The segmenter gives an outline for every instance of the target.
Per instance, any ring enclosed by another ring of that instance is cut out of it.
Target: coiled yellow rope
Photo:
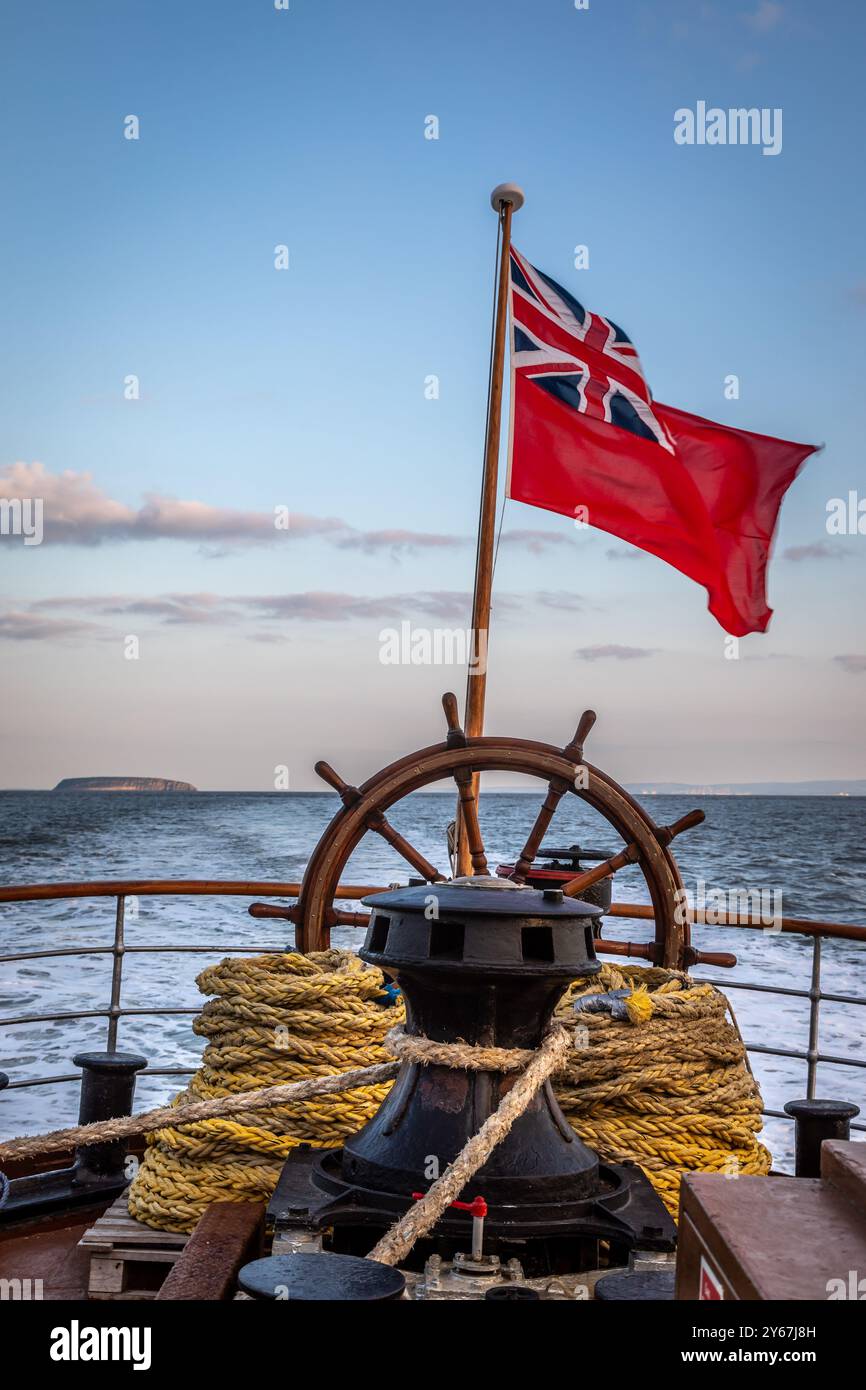
[[[725,996],[710,984],[700,984],[675,971],[604,964],[600,974],[572,985],[556,1010],[559,1021],[576,1033],[566,1068],[556,1076],[555,1091],[565,1115],[580,1137],[610,1162],[636,1161],[645,1171],[671,1213],[677,1216],[680,1177],[690,1171],[720,1172],[735,1177],[741,1174],[767,1174],[772,1157],[756,1137],[762,1127],[760,1090],[747,1065],[746,1052]],[[574,1000],[619,989],[632,991],[625,1002],[628,1018],[619,1021],[606,1013],[574,1013]]]
[[[384,993],[384,978],[380,970],[366,966],[352,952],[333,950],[304,956],[296,953],[225,960],[196,977],[201,992],[213,995],[193,1024],[194,1032],[208,1039],[200,1069],[174,1103],[228,1096],[274,1083],[328,1075],[390,1060],[381,1043],[388,1030],[404,1018],[402,1000],[393,1006]],[[210,1202],[269,1197],[288,1153],[303,1142],[320,1147],[338,1147],[376,1112],[390,1087],[385,1083],[317,1097],[246,1116],[214,1119],[155,1132],[130,1190],[129,1211],[135,1218],[159,1229],[189,1232]]]
[[[676,1216],[680,1175],[693,1170],[763,1174],[770,1170],[770,1154],[755,1138],[761,1127],[761,1098],[736,1027],[727,1019],[728,1001],[711,985],[695,983],[680,973],[640,967],[604,965],[600,974],[571,986],[556,1016],[574,1035],[566,1066],[557,1073],[554,1090],[571,1125],[607,1162],[636,1161],[643,1167],[670,1210]],[[349,952],[334,950],[307,956],[289,954],[225,961],[200,973],[197,982],[202,992],[214,995],[192,1027],[208,1039],[201,1069],[174,1103],[231,1095],[270,1084],[328,1075],[386,1061],[392,1053],[381,1045],[388,1030],[404,1018],[402,1002],[387,1006],[382,973]],[[336,1148],[374,1114],[390,1087],[388,1083],[313,1098],[240,1117],[218,1118],[155,1132],[130,1192],[129,1211],[138,1219],[162,1230],[189,1231],[210,1202],[270,1196],[287,1154],[300,1143]],[[575,998],[625,989],[625,1019],[602,1013],[574,1013]]]

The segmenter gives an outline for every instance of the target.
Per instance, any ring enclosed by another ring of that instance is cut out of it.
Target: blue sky
[[[50,2],[6,8],[2,102],[2,293],[7,312],[0,394],[0,497],[23,479],[64,522],[37,547],[0,539],[0,654],[9,709],[3,783],[29,787],[84,773],[174,775],[208,787],[271,788],[274,765],[288,765],[293,787],[313,786],[312,761],[326,755],[354,779],[439,733],[438,693],[464,685],[459,669],[381,665],[380,631],[391,624],[467,623],[484,412],[495,221],[487,198],[494,183],[514,178],[527,192],[513,235],[524,254],[631,333],[657,399],[731,424],[825,445],[788,494],[771,574],[772,627],[730,659],[699,587],[600,532],[576,533],[566,520],[509,502],[497,568],[488,728],[563,741],[586,703],[601,713],[593,757],[624,780],[730,780],[863,776],[863,536],[827,536],[826,501],[865,486],[862,372],[866,285],[862,249],[863,7],[854,2],[595,0],[582,12],[570,0],[413,6],[328,0],[197,4],[116,0],[79,7]],[[674,144],[674,110],[697,104],[782,108],[783,152]],[[262,524],[282,504],[294,517],[288,536]],[[724,399],[727,374],[740,376],[740,400]],[[590,269],[573,268],[575,245],[589,246]],[[289,270],[274,270],[275,245],[289,246]],[[128,114],[140,118],[140,139],[123,138]],[[127,376],[139,377],[140,400],[123,398]],[[425,377],[439,376],[439,399],[424,399]],[[428,115],[439,118],[439,140],[423,138]],[[124,657],[127,636],[139,638],[139,660]]]

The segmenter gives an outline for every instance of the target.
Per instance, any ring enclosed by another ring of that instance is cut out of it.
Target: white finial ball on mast
[[[500,215],[504,205],[510,204],[513,212],[519,210],[525,202],[525,196],[522,189],[514,183],[502,183],[492,191],[490,201],[494,210]]]

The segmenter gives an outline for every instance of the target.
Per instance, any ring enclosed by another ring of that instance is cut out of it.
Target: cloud
[[[607,558],[613,561],[628,560],[637,560],[645,558],[645,553],[635,547],[630,547],[626,549],[608,548],[605,553]]]
[[[99,610],[106,616],[116,616],[156,618],[170,624],[221,624],[238,619],[242,616],[240,610],[235,610],[236,600],[226,599],[214,594],[201,593],[197,594],[178,594],[152,598],[103,600]]]
[[[475,536],[444,533],[426,533],[397,528],[371,531],[347,530],[345,535],[336,537],[334,544],[343,549],[355,549],[370,553],[388,550],[395,554],[403,552],[414,553],[425,550],[451,550],[476,546]],[[541,554],[552,547],[575,544],[573,536],[566,532],[514,528],[500,533],[499,544],[508,547],[523,548],[534,554]]]
[[[829,541],[822,540],[817,542],[786,548],[783,553],[783,558],[790,561],[797,562],[808,560],[840,559],[845,558],[845,553],[838,545],[834,545]]]
[[[574,655],[581,660],[594,661],[602,659],[631,660],[649,657],[655,653],[656,649],[634,647],[616,644],[599,644],[576,649]]]
[[[47,618],[33,613],[9,611],[0,614],[0,640],[25,641],[56,640],[87,633],[95,635],[103,631],[98,624],[85,621],[73,621]]]
[[[374,531],[353,531],[346,527],[346,534],[336,537],[335,542],[340,548],[361,550],[370,553],[389,549],[392,553],[415,552],[424,549],[450,549],[461,548],[474,543],[471,537],[446,534],[415,532],[404,529],[386,529]]]
[[[471,594],[463,591],[421,591],[369,596],[330,591],[253,595],[222,595],[211,593],[170,593],[156,596],[114,595],[72,597],[67,595],[37,600],[30,607],[35,623],[44,622],[46,636],[50,636],[49,623],[41,614],[45,610],[71,610],[91,616],[154,619],[164,625],[222,625],[257,619],[314,623],[367,619],[399,621],[418,614],[442,621],[465,624],[471,603]],[[509,612],[517,605],[516,597],[505,595],[497,599],[497,606]],[[58,628],[67,628],[67,621],[54,619]]]
[[[218,507],[196,500],[181,500],[154,493],[146,495],[141,508],[131,507],[108,496],[94,483],[91,473],[68,471],[58,474],[50,472],[43,464],[18,462],[0,471],[0,494],[8,499],[40,498],[43,502],[45,539],[56,542],[91,546],[106,542],[129,540],[177,539],[204,542],[245,542],[293,537],[330,536],[346,532],[346,523],[335,517],[321,518],[297,514],[291,516],[289,531],[276,529],[274,512],[258,512]]]
[[[138,618],[162,627],[245,627],[242,635],[256,641],[279,640],[257,624],[324,624],[371,621],[394,623],[412,621],[466,628],[471,610],[471,593],[459,590],[421,590],[377,595],[362,595],[331,591],[267,594],[168,593],[157,595],[61,595],[34,600],[24,611],[0,613],[0,637],[47,640],[77,634],[116,635],[117,629],[106,625],[106,620],[123,620],[125,626]],[[582,602],[579,596],[563,591],[537,591],[524,594],[502,593],[495,597],[496,620],[504,622],[533,608],[579,611]]]
[[[42,499],[45,541],[85,546],[128,541],[178,540],[196,542],[210,558],[221,558],[237,545],[319,539],[338,547],[367,553],[416,554],[420,552],[457,550],[475,546],[474,536],[396,528],[358,529],[337,516],[320,517],[291,511],[288,527],[274,524],[284,513],[284,502],[268,512],[219,507],[199,500],[183,500],[153,492],[145,495],[142,505],[137,508],[113,499],[98,486],[89,472],[52,473],[41,463],[18,462],[0,470],[0,496],[9,499]],[[573,538],[566,532],[515,529],[501,533],[502,544],[521,546],[536,554],[555,545],[573,544]]]
[[[371,597],[323,591],[302,593],[251,597],[241,601],[252,612],[265,618],[309,622],[342,622],[350,619],[405,620],[413,613],[457,623],[465,623],[472,599],[468,593],[448,591],[425,591]]]
[[[755,32],[759,34],[765,34],[776,28],[784,20],[785,10],[784,5],[776,0],[760,0],[754,12],[743,16],[745,23]]]
[[[866,655],[854,654],[843,654],[841,655],[836,655],[833,659],[841,668],[850,674],[861,674],[866,673]]]
[[[142,616],[177,623],[212,623],[229,621],[241,616],[241,609],[236,609],[237,599],[205,592],[181,594],[169,594],[150,597],[122,595],[55,596],[34,600],[29,606],[31,611],[50,610],[71,610],[93,614],[103,617],[128,616]]]
[[[544,553],[548,548],[560,545],[575,545],[575,537],[568,531],[552,531],[536,529],[515,528],[501,533],[500,540],[501,545],[524,547],[531,553],[536,554]]]

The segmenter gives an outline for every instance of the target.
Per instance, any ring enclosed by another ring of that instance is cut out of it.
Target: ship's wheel
[[[661,828],[623,787],[584,759],[584,743],[597,719],[594,711],[584,711],[572,740],[564,748],[524,739],[489,736],[467,738],[460,727],[456,697],[450,693],[442,696],[448,731],[445,740],[404,757],[382,769],[357,788],[349,785],[325,762],[316,763],[317,774],[340,794],[342,805],[324,831],[308,863],[297,903],[287,908],[254,903],[249,910],[255,916],[281,916],[295,923],[297,949],[303,952],[327,949],[333,925],[363,925],[367,914],[341,912],[334,904],[340,880],[349,858],[368,831],[378,834],[400,853],[421,879],[433,883],[446,879],[386,818],[386,811],[408,795],[445,778],[455,779],[474,875],[486,875],[489,870],[479,825],[472,774],[496,770],[546,779],[549,787],[511,876],[523,883],[559,802],[567,794],[576,795],[596,809],[625,842],[623,849],[599,869],[610,873],[630,862],[640,865],[654,909],[655,941],[631,951],[667,968],[684,969],[699,960],[732,965],[733,957],[706,956],[691,947],[682,879],[668,845],[678,833],[704,820],[703,812],[693,811],[672,826]],[[566,894],[580,892],[586,874],[564,887]]]

